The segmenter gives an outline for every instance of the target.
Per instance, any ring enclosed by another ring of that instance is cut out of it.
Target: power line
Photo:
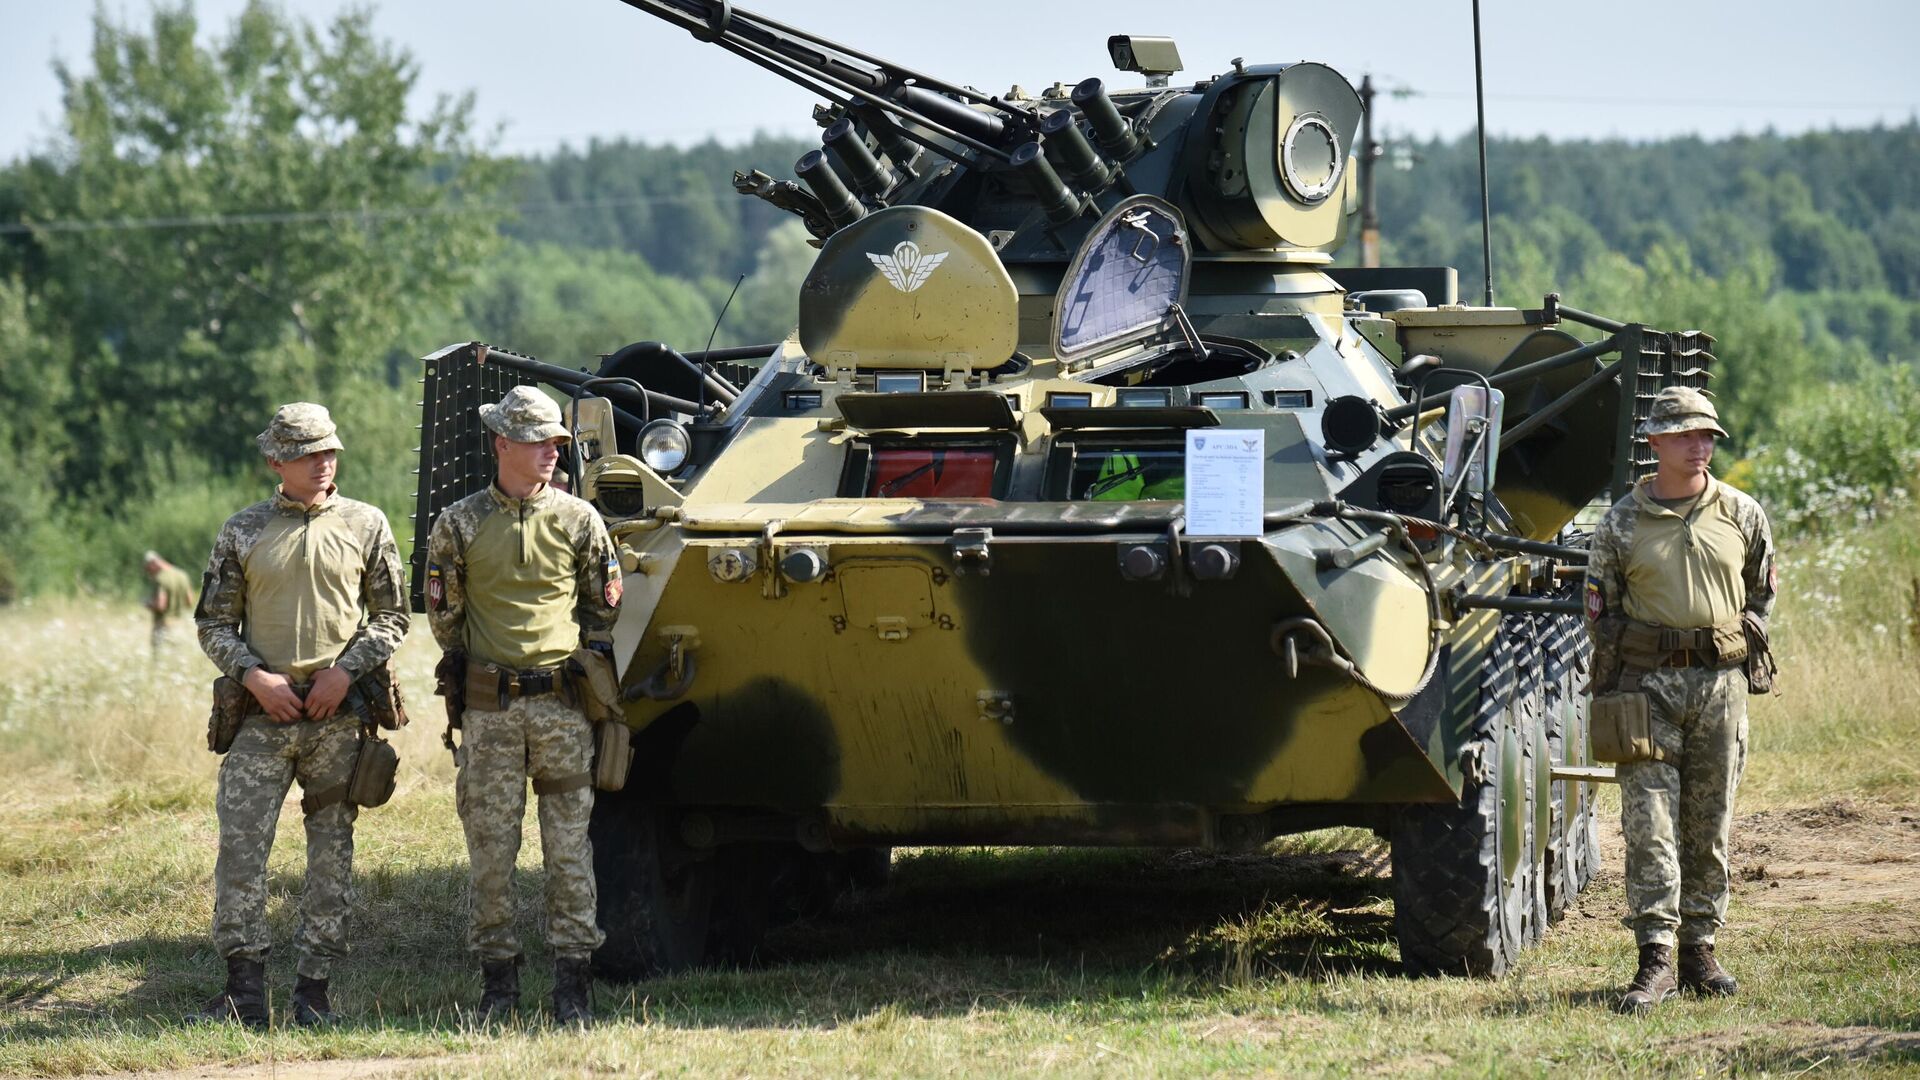
[[[1920,102],[1825,101],[1646,97],[1519,94],[1487,94],[1488,100],[1607,106],[1635,106],[1733,108],[1834,109],[1869,110],[1916,109]],[[1394,91],[1396,96],[1416,96],[1444,100],[1471,100],[1474,95],[1469,92],[1427,91]]]
[[[369,222],[424,217],[476,214],[565,212],[639,205],[674,204],[708,201],[706,196],[690,193],[678,195],[639,196],[611,199],[562,200],[536,203],[451,205],[447,206],[221,213],[164,217],[101,219],[72,219],[44,222],[0,224],[0,235],[171,229],[218,228],[242,226],[360,221]]]

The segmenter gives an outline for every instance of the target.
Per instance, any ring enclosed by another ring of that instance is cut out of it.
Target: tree
[[[406,101],[418,73],[410,55],[371,36],[369,11],[344,13],[323,30],[253,0],[223,37],[203,44],[190,5],[160,5],[144,33],[96,13],[90,72],[55,64],[65,100],[64,126],[51,150],[24,164],[17,194],[22,220],[34,225],[35,291],[75,359],[71,400],[62,412],[77,443],[93,434],[91,452],[66,456],[60,472],[70,493],[120,483],[177,444],[235,466],[253,453],[249,438],[275,402],[326,394],[376,367],[381,351],[417,311],[449,303],[496,241],[491,197],[505,178],[504,166],[483,154],[471,130],[472,99],[441,100],[423,117],[408,117]]]

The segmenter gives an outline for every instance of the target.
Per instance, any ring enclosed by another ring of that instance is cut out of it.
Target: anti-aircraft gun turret
[[[1083,844],[1251,847],[1289,831],[1358,824],[1392,839],[1400,951],[1409,970],[1499,974],[1585,884],[1595,859],[1577,582],[1585,556],[1577,512],[1651,468],[1634,426],[1664,384],[1705,385],[1712,338],[1605,319],[1545,299],[1538,309],[1461,306],[1451,268],[1335,268],[1356,204],[1354,149],[1362,106],[1346,79],[1319,63],[1243,65],[1182,86],[1171,40],[1115,36],[1109,51],[1148,85],[1116,90],[1094,77],[1032,95],[985,95],[715,0],[622,0],[819,94],[823,144],[795,163],[796,181],[749,173],[735,185],[800,215],[822,249],[800,290],[797,333],[776,345],[692,354],[641,341],[580,372],[469,342],[427,356],[418,529],[490,476],[474,406],[525,380],[560,393],[579,432],[571,482],[605,515],[630,578],[615,639],[636,765],[623,790],[600,794],[594,823],[607,973],[639,974],[752,951],[770,914],[829,896],[835,882],[878,878],[892,844]],[[1236,527],[1196,529],[1225,505],[1194,470],[1208,441],[1258,446]]]

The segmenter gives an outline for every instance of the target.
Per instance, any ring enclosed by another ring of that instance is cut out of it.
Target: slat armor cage
[[[528,381],[525,376],[508,368],[479,361],[487,347],[476,342],[448,346],[422,358],[423,369],[419,457],[413,544],[410,560],[410,599],[413,612],[425,613],[425,566],[431,529],[440,511],[493,482],[495,469],[490,434],[478,414],[479,405],[496,403],[514,386]]]

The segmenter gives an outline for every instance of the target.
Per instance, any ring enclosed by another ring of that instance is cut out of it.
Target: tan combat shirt
[[[1612,638],[1603,624],[1622,617],[1673,629],[1690,630],[1722,625],[1748,611],[1767,624],[1777,592],[1774,548],[1767,516],[1755,499],[1709,475],[1706,487],[1684,514],[1658,504],[1651,496],[1651,479],[1642,482],[1608,511],[1593,533],[1586,582],[1586,606],[1597,650],[1612,649]]]
[[[473,660],[518,670],[552,667],[564,661],[586,639],[603,640],[617,618],[622,585],[617,555],[603,521],[587,502],[547,486],[523,500],[512,499],[493,484],[442,511],[430,533],[425,590],[430,626],[444,651],[464,651]]]
[[[224,673],[239,680],[254,665],[306,683],[316,671],[337,665],[356,679],[387,660],[405,636],[409,621],[397,548],[385,516],[372,505],[341,497],[331,491],[311,509],[280,494],[235,514],[222,528],[209,561],[196,618],[202,648]]]

